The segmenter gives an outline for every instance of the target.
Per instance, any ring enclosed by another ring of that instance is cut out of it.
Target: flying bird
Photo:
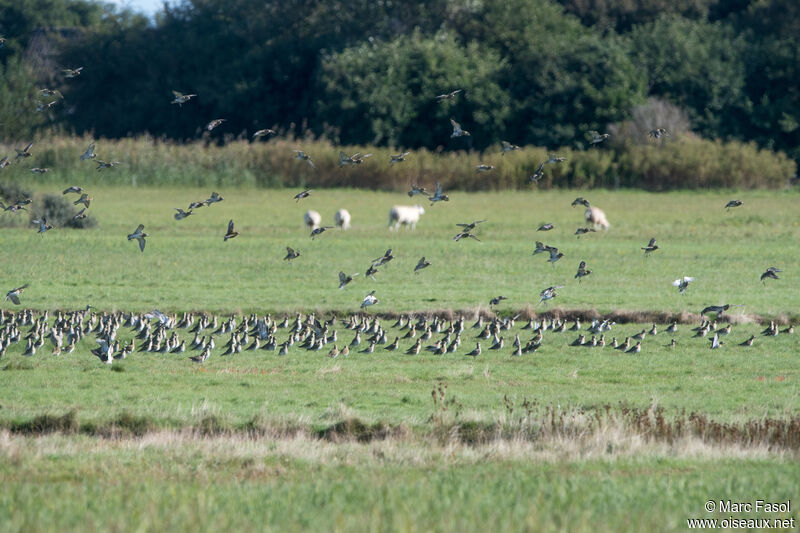
[[[26,288],[30,285],[27,283],[22,286],[11,290],[7,292],[5,300],[11,300],[15,305],[20,305],[19,297]]]
[[[705,314],[713,312],[719,317],[724,311],[728,310],[730,306],[729,303],[721,306],[708,306],[701,311],[701,316],[704,316]]]
[[[644,250],[645,257],[649,256],[649,254],[653,252],[659,248],[656,244],[656,240],[655,238],[651,238],[647,246],[640,249]]]
[[[144,224],[140,224],[132,234],[128,234],[127,238],[129,241],[134,239],[138,240],[141,252],[144,252],[146,242],[145,238],[149,235],[143,232],[144,228]]]
[[[173,208],[178,212],[174,214],[174,218],[179,221],[193,214],[192,210],[186,211],[180,208]]]
[[[277,133],[274,130],[270,129],[260,129],[254,133],[252,137],[254,138],[265,137],[272,134],[273,135]]]
[[[30,169],[31,172],[35,174],[44,174],[48,172],[49,172],[49,168],[45,168],[35,167]]]
[[[305,190],[295,195],[294,198],[298,204],[300,200],[309,197],[312,190]]]
[[[601,143],[611,136],[608,133],[600,134],[596,131],[587,131],[587,135],[591,138],[589,142],[592,145],[597,145]]]
[[[453,239],[453,240],[457,242],[462,239],[467,238],[471,238],[477,241],[481,242],[481,240],[470,232],[469,230],[465,229],[464,229],[456,235]]]
[[[65,195],[69,193],[81,193],[83,190],[83,188],[78,186],[71,186],[63,191],[62,194]]]
[[[545,302],[556,297],[557,296],[556,289],[563,288],[563,286],[552,286],[545,289],[540,292],[540,303]]]
[[[75,221],[80,220],[85,218],[89,215],[86,214],[86,206],[79,211],[71,218]]]
[[[408,197],[412,197],[416,195],[423,195],[428,196],[428,193],[424,187],[416,186],[418,185],[411,185],[411,189],[408,193]]]
[[[98,172],[108,168],[112,168],[117,166],[120,163],[117,161],[111,161],[107,162],[100,160],[95,160],[96,165],[97,163],[97,167],[96,169]]]
[[[389,248],[384,255],[373,260],[372,261],[373,265],[377,267],[382,266],[394,259],[393,250]]]
[[[81,73],[84,67],[79,67],[75,69],[68,69],[70,68],[62,69],[62,71],[61,71],[65,78],[71,79],[74,78],[78,77]]]
[[[520,147],[509,142],[505,141],[501,141],[502,148],[501,149],[501,155],[505,156],[506,151],[507,152],[515,151],[520,149]]]
[[[688,287],[689,283],[695,280],[695,278],[684,276],[680,278],[673,281],[672,285],[678,288],[680,294],[684,294]]]
[[[470,136],[470,132],[462,129],[462,127],[455,120],[451,118],[450,122],[453,128],[453,131],[450,138],[455,138],[465,136]]]
[[[22,150],[14,148],[17,153],[16,157],[16,161],[19,162],[19,160],[29,157],[32,155],[30,151],[34,144],[35,143],[31,142]]]
[[[374,290],[367,294],[364,298],[360,307],[363,308],[377,304],[379,301],[374,295],[376,291]]]
[[[729,209],[737,207],[742,206],[743,202],[739,200],[730,200],[725,206],[726,210],[731,210]]]
[[[431,201],[431,205],[437,202],[442,201],[449,201],[449,197],[445,194],[443,194],[442,185],[438,182],[436,182],[436,189],[434,194],[427,197]]]
[[[339,274],[339,283],[340,281],[339,287],[340,291],[342,289],[353,280],[354,277],[358,275],[358,273],[356,273],[350,276],[346,275],[344,272],[340,271]]]
[[[224,241],[226,241],[239,235],[239,233],[235,231],[234,230],[234,223],[232,219],[228,222],[227,232],[224,237]]]
[[[293,150],[296,154],[295,159],[307,161],[309,165],[313,168],[315,168],[313,161],[310,156],[303,151],[301,150],[295,150],[297,149]]]
[[[486,219],[482,219],[484,220],[480,220],[474,221],[470,223],[457,223],[456,225],[462,228],[463,231],[468,231],[466,232],[473,230],[477,225],[481,223],[486,222]]]
[[[345,153],[340,151],[339,157],[340,157],[339,165],[340,167],[348,165],[357,165],[362,163],[364,159],[372,156],[372,154],[363,154],[357,153],[351,156],[347,156]]]
[[[586,263],[585,261],[581,261],[578,268],[575,278],[579,280],[579,284],[581,281],[583,276],[584,277],[589,275],[593,272],[592,271],[588,269],[586,269]]]
[[[333,226],[322,226],[312,230],[310,236],[313,240],[328,229],[332,229],[335,227]]]
[[[184,94],[180,92],[174,90],[172,91],[174,98],[171,103],[174,104],[178,104],[180,108],[184,103],[190,102],[191,98],[198,96],[195,94]]]
[[[490,171],[495,169],[495,166],[486,164],[480,164],[475,167],[476,172],[485,172]]]
[[[564,254],[560,252],[559,252],[557,248],[547,247],[549,248],[548,250],[550,255],[548,261],[552,264],[553,268],[555,263],[556,262],[564,256]]]
[[[390,156],[390,164],[400,163],[405,161],[407,156],[410,155],[410,152],[406,152],[399,154]]]
[[[463,89],[458,89],[450,92],[438,95],[435,98],[436,101],[441,102],[452,99],[458,94],[463,91],[461,90]]]
[[[89,194],[83,193],[80,197],[80,198],[73,202],[73,205],[83,204],[86,208],[90,207],[90,204],[93,199],[94,198],[87,195]]]
[[[648,136],[658,140],[662,137],[669,137],[670,133],[664,128],[659,127],[649,131]]]
[[[40,225],[38,230],[37,233],[44,233],[51,229],[54,229],[52,225],[47,224],[46,217],[45,218],[44,216],[39,219],[33,220],[32,223]]]
[[[227,120],[225,119],[214,119],[209,122],[205,127],[206,130],[210,132],[211,131],[219,126]]]
[[[213,203],[217,203],[223,201],[224,197],[220,196],[216,191],[212,192],[210,197],[205,201],[206,205],[209,206]]]
[[[760,276],[760,280],[763,282],[768,278],[777,280],[780,279],[776,274],[783,271],[776,267],[770,267]]]
[[[551,223],[545,223],[538,228],[537,231],[549,231],[555,228],[555,226]]]
[[[84,153],[80,156],[80,160],[83,161],[89,159],[94,159],[96,158],[95,149],[95,143],[93,142],[92,141]]]
[[[489,301],[490,308],[492,306],[498,305],[501,301],[509,299],[507,297],[503,296],[498,296],[493,298]]]
[[[299,250],[297,251],[288,246],[286,247],[287,253],[287,254],[284,258],[284,260],[289,261],[291,264],[291,261],[295,259],[301,255]]]
[[[416,274],[417,273],[421,270],[430,266],[431,262],[426,260],[424,256],[418,261],[418,262],[414,269],[414,273]]]

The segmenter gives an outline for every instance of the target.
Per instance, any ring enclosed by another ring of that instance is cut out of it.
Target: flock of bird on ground
[[[238,318],[232,316],[219,325],[218,317],[186,313],[180,318],[155,310],[147,314],[96,313],[88,306],[84,311],[55,312],[53,325],[49,324],[47,310],[35,319],[33,311],[0,312],[0,358],[11,344],[22,340],[22,328],[29,326],[23,355],[30,356],[49,339],[53,346],[52,354],[71,353],[84,335],[94,333],[98,347],[91,352],[107,365],[134,352],[136,339],[141,339],[140,352],[181,353],[190,348],[201,353],[190,358],[194,362],[206,362],[215,346],[215,336],[230,334],[223,357],[246,350],[278,350],[279,355],[286,355],[293,344],[316,351],[331,343],[330,357],[346,356],[362,343],[362,333],[367,346],[360,353],[373,353],[377,344],[387,351],[399,350],[400,334],[391,343],[379,318],[366,315],[351,315],[342,322],[343,326],[355,332],[353,340],[339,349],[335,318],[321,322],[312,314],[279,320],[254,314]],[[405,353],[417,355],[434,334],[444,333],[444,337],[423,348],[438,355],[458,351],[465,328],[463,315],[449,321],[437,316],[413,318],[401,316],[392,327],[406,332],[402,338],[414,343]],[[521,330],[531,330],[534,336],[524,343],[516,333],[513,343],[513,355],[535,352],[541,345],[545,332],[582,331],[579,318],[568,328],[568,320],[531,318]],[[695,338],[713,334],[710,348],[717,349],[725,343],[720,339],[731,333],[732,324],[719,328],[716,320],[731,306],[708,306],[701,313],[703,323],[695,329]],[[494,317],[485,324],[482,315],[472,327],[481,330],[477,338],[491,341],[490,351],[504,348],[503,332],[513,329],[518,316],[511,318]],[[587,226],[576,229],[576,236],[611,227],[602,211],[580,196],[571,206],[584,205]],[[570,346],[605,347],[606,333],[615,324],[608,320],[593,320],[587,331],[592,333],[590,340],[582,332]],[[609,344],[615,349],[639,354],[645,336],[658,334],[654,323],[651,329],[627,336],[620,344],[615,336]],[[186,210],[175,208],[174,218],[179,221],[193,215],[196,210],[225,200],[216,191],[207,200],[190,202]],[[412,185],[408,197],[425,196],[433,205],[450,199],[437,181],[433,194],[417,184]],[[84,206],[73,219],[85,218],[93,199],[80,186],[70,186],[62,194],[80,194],[73,204]],[[93,141],[80,157],[81,161],[94,161],[99,171],[117,166],[119,162],[98,160]],[[453,240],[481,240],[473,232],[485,219],[456,225],[460,228]],[[533,255],[545,253],[552,266],[565,255],[556,248],[537,240]],[[373,279],[378,270],[395,258],[390,248],[381,256],[372,260],[365,274]],[[545,165],[562,163],[566,159],[550,153],[529,178],[534,184],[543,178]],[[347,154],[340,152],[340,167],[360,165],[373,154]],[[137,241],[140,251],[144,252],[148,236],[144,224],[140,224],[126,238]],[[0,209],[15,214],[33,203],[31,198],[19,198],[8,205],[0,202]],[[551,286],[541,290],[539,303],[544,304],[556,297],[561,286]],[[116,336],[121,327],[131,327],[135,336],[123,347]],[[28,283],[7,292],[5,300],[17,305]],[[33,142],[15,152],[17,164],[31,157]],[[197,96],[174,91],[172,103],[181,106]],[[587,133],[590,146],[597,146],[610,136],[592,131]],[[361,310],[376,305],[379,301],[373,289],[362,301]],[[53,228],[42,215],[33,221],[42,235]],[[471,134],[450,118],[453,139]],[[660,249],[654,237],[642,248],[645,258]],[[579,281],[593,273],[582,260],[574,277]],[[693,277],[683,276],[672,283],[684,294]],[[313,160],[304,150],[295,149],[295,158],[315,168]],[[239,236],[231,219],[222,238],[225,242]],[[770,266],[761,276],[761,281],[777,279],[780,269]],[[339,289],[344,289],[358,274],[349,275],[339,271]],[[648,134],[657,141],[670,135],[667,129],[657,127]],[[314,240],[333,227],[314,225],[310,237]],[[439,102],[455,99],[461,89],[435,96]],[[288,247],[284,259],[290,262],[301,256],[300,251]],[[185,329],[195,335],[190,343],[180,339],[177,329]],[[403,163],[411,153],[391,155],[390,164]],[[416,274],[432,264],[422,256],[414,268]],[[226,119],[214,119],[204,127],[209,132],[224,123]],[[280,344],[276,337],[278,328],[289,329],[288,337]],[[66,79],[79,76],[83,68],[63,70]],[[520,148],[503,140],[501,155]],[[312,194],[308,188],[293,196],[296,203]],[[41,89],[41,95],[64,98],[57,90]],[[762,334],[772,336],[778,334],[778,327],[773,322]],[[275,130],[263,129],[252,134],[254,138],[275,134]],[[465,355],[476,357],[483,351],[478,340],[475,348]],[[740,200],[732,200],[724,206],[728,210],[743,205]],[[490,308],[508,298],[501,295],[490,299]],[[486,172],[495,169],[492,165],[480,164],[475,171]],[[537,231],[548,232],[556,226],[546,222]],[[9,165],[9,156],[0,159],[0,170]],[[675,321],[667,329],[668,334],[677,332],[678,326]],[[755,337],[751,336],[739,345],[752,346]],[[50,169],[34,167],[31,172],[43,174]],[[704,317],[715,312],[715,321]],[[667,346],[676,346],[674,337]],[[791,325],[783,332],[793,333]],[[51,107],[56,101],[41,105]]]

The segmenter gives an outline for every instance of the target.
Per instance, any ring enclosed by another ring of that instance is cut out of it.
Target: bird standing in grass
[[[128,234],[127,238],[129,241],[134,239],[138,240],[141,252],[144,252],[146,242],[145,238],[149,235],[143,232],[144,228],[144,224],[140,224],[132,234]]]

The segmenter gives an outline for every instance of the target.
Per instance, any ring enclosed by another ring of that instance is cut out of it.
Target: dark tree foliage
[[[288,135],[318,135],[346,144],[373,143],[409,148],[482,149],[502,139],[518,144],[584,147],[586,130],[602,131],[631,118],[632,110],[652,97],[684,108],[694,131],[706,137],[757,141],[761,146],[784,150],[800,159],[800,3],[796,0],[331,0],[189,0],[167,5],[152,19],[91,0],[0,0],[0,35],[7,40],[0,50],[0,137],[29,137],[37,127],[57,125],[68,131],[113,137],[145,133],[176,139],[208,138],[211,143],[270,127]],[[35,113],[38,86],[59,88],[67,99],[45,113]],[[449,140],[451,116],[473,133],[468,139]],[[437,94],[460,88],[465,90],[457,98],[439,105],[433,99]],[[59,68],[83,66],[85,71],[76,79],[62,79]],[[173,104],[172,90],[198,95],[184,105]],[[41,42],[60,53],[41,62]],[[218,117],[227,121],[210,133],[203,126]]]

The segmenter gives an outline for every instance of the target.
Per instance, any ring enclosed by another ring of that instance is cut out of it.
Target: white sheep
[[[321,215],[317,212],[313,210],[308,210],[304,215],[304,221],[307,226],[312,229],[315,229],[319,227],[321,223]]]
[[[341,229],[346,230],[350,228],[351,214],[345,209],[340,209],[335,213],[334,218],[335,225]]]
[[[414,206],[406,206],[396,205],[391,208],[389,214],[389,227],[397,230],[401,224],[404,225],[410,225],[412,230],[415,229],[416,224],[419,220],[420,216],[425,213],[424,208],[418,204]]]
[[[574,206],[582,203],[586,208],[585,213],[584,213],[586,221],[592,223],[595,228],[601,227],[605,230],[609,229],[610,225],[606,218],[605,213],[600,209],[596,207],[592,207],[588,201],[579,197],[571,204]]]

